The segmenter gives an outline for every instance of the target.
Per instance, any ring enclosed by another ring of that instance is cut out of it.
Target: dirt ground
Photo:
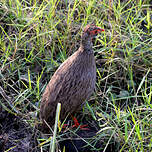
[[[33,133],[32,129],[22,120],[18,117],[5,111],[1,111],[0,114],[0,152],[8,151],[11,152],[37,152],[39,151],[37,147],[37,142],[35,138],[33,137],[35,136]]]
[[[40,151],[40,147],[38,147],[38,143],[37,140],[39,136],[36,130],[34,130],[24,121],[19,117],[9,113],[5,111],[0,111],[0,152],[6,152],[4,151],[15,152],[38,152]],[[82,139],[86,138],[90,138],[96,135],[97,130],[93,127],[87,126],[89,127],[89,131],[87,130],[79,130],[75,136],[70,133],[71,132],[66,132],[63,137],[63,140],[58,143],[59,148],[62,152],[64,147],[66,148],[66,152],[90,152],[92,151],[90,146],[85,147],[86,143]],[[111,152],[115,149],[113,149],[114,145],[110,145],[107,149],[106,152]],[[100,148],[102,146],[102,142],[98,141],[95,146],[96,148]],[[46,152],[49,150],[47,149],[46,149]]]

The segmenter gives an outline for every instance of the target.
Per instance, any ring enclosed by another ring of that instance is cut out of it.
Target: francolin
[[[54,125],[57,105],[59,103],[61,103],[61,107],[60,120],[64,120],[68,114],[71,114],[75,112],[91,95],[94,92],[96,79],[96,67],[94,53],[92,46],[93,46],[92,42],[92,38],[93,38],[99,33],[104,30],[99,27],[95,26],[97,25],[90,24],[85,27],[82,33],[80,46],[78,50],[71,56],[61,64],[52,77],[45,90],[43,94],[41,103],[40,108],[40,116],[42,120],[44,127],[46,121],[50,126]]]

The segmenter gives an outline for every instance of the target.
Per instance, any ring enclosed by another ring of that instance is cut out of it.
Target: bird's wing
[[[59,95],[61,89],[63,89],[63,87],[67,80],[66,77],[70,68],[73,63],[72,64],[72,60],[66,60],[65,62],[60,65],[60,66],[54,74],[51,79],[45,90],[44,94],[43,94],[41,102],[41,106],[40,110],[41,118],[46,120],[50,117],[54,117],[56,109],[56,108],[58,101],[57,99]]]

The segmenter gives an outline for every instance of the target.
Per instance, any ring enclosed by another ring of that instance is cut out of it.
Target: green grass
[[[152,92],[152,17],[152,4],[150,0],[138,0],[134,1],[116,0],[109,4],[109,0],[97,1],[81,1],[75,0],[68,1],[54,0],[45,0],[41,1],[31,0],[2,0],[0,3],[0,91],[0,103],[5,110],[15,115],[19,115],[23,119],[28,122],[30,126],[34,128],[36,123],[40,121],[38,117],[41,96],[46,86],[57,67],[63,62],[74,52],[78,49],[79,45],[82,28],[87,24],[91,23],[95,23],[106,30],[98,37],[94,46],[97,68],[97,74],[96,91],[84,108],[83,113],[84,117],[92,118],[99,127],[99,131],[95,138],[89,141],[85,139],[87,144],[93,145],[92,142],[103,141],[102,150],[105,151],[108,146],[114,142],[116,151],[151,151],[152,147],[152,104],[151,100]],[[51,138],[45,139],[49,144],[40,144],[44,139],[40,136],[37,137],[41,149],[51,146]],[[63,136],[57,132],[56,136],[56,140],[61,141]]]

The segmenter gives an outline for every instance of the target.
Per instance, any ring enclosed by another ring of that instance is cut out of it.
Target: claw
[[[80,129],[83,130],[90,130],[90,129],[86,127],[88,127],[87,123],[86,125],[80,125]]]

